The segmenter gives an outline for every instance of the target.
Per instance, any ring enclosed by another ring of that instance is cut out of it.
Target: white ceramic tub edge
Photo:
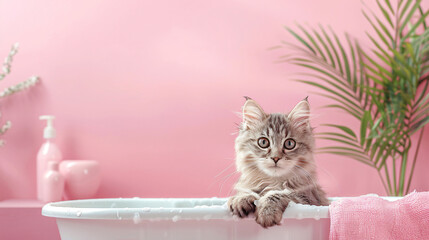
[[[65,201],[46,204],[42,210],[42,215],[56,218],[62,240],[149,240],[196,240],[200,239],[209,240],[240,240],[301,239],[323,240],[329,238],[330,219],[329,214],[329,206],[313,206],[290,203],[284,213],[281,225],[264,229],[255,222],[253,215],[243,219],[239,219],[231,214],[226,204],[228,198],[124,198],[122,199],[96,199]],[[334,201],[341,198],[332,198],[329,200]],[[397,200],[394,198],[385,198],[389,200]]]
[[[100,219],[119,220],[133,219],[138,212],[141,219],[154,220],[170,220],[177,216],[181,219],[185,219],[208,220],[212,219],[235,220],[237,216],[233,216],[226,206],[227,198],[118,198],[108,199],[97,199],[79,200],[56,202],[46,204],[42,210],[42,215],[50,217],[73,219]],[[283,215],[283,219],[299,219],[312,218],[317,220],[321,218],[329,218],[328,210],[329,206],[315,206],[296,204],[291,202]]]
[[[327,206],[312,206],[290,203],[283,216],[282,225],[264,229],[254,221],[253,215],[243,219],[233,216],[226,205],[227,198],[125,198],[123,199],[99,199],[79,200],[48,203],[42,208],[42,215],[56,218],[60,234],[62,240],[153,240],[197,240],[201,239],[208,240],[238,240],[301,239],[327,239],[329,232],[329,215]]]

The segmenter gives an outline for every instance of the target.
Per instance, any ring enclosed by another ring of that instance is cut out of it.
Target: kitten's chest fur
[[[305,174],[301,171],[294,171],[293,168],[288,176],[280,177],[275,177],[269,176],[254,168],[249,168],[244,170],[241,176],[235,187],[239,191],[250,191],[262,197],[273,192],[281,192],[288,195],[290,199],[296,203],[315,205],[328,205],[329,203],[325,193],[317,182],[317,178],[314,169],[307,171]]]
[[[273,190],[280,191],[284,190],[292,192],[302,192],[307,191],[312,188],[318,186],[312,180],[305,176],[300,176],[298,175],[292,178],[271,178],[267,177],[265,178],[261,178],[257,180],[247,179],[249,181],[244,180],[246,187],[250,189],[254,192],[262,196],[268,192]]]

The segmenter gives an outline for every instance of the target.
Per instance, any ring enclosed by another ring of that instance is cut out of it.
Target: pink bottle
[[[61,201],[64,189],[64,180],[63,176],[59,173],[59,163],[55,161],[49,161],[48,164],[48,170],[44,176],[43,179],[43,193],[42,200],[45,202],[52,202]]]
[[[53,161],[59,163],[62,159],[62,155],[59,149],[53,141],[56,135],[56,131],[53,127],[52,122],[55,117],[53,116],[41,116],[40,119],[43,120],[47,120],[47,125],[44,130],[44,134],[43,135],[46,141],[41,147],[38,153],[37,158],[37,198],[43,201],[44,190],[43,179],[48,169],[48,162]]]

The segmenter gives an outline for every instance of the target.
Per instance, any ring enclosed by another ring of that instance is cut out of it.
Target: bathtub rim
[[[66,219],[83,219],[106,220],[136,220],[136,213],[138,213],[138,220],[150,220],[154,221],[163,220],[210,220],[215,219],[232,220],[236,220],[238,216],[233,216],[225,204],[229,198],[215,198],[105,198],[95,199],[73,200],[49,203],[42,207],[42,216]],[[283,214],[283,219],[324,219],[329,218],[329,206],[320,206],[304,205],[291,202]],[[128,201],[151,202],[157,201],[160,202],[167,202],[171,204],[182,202],[191,202],[196,203],[198,207],[159,207],[155,208],[143,207],[106,207],[102,208],[80,207],[69,207],[64,205],[77,203],[80,204],[86,203],[91,204],[95,204],[99,202],[116,203],[120,202],[123,203]],[[389,201],[395,201],[403,197],[380,197]],[[330,202],[348,198],[350,197],[330,197]],[[243,219],[253,219],[252,213],[249,217]],[[210,204],[215,206],[204,206],[204,203]]]
[[[154,221],[163,220],[212,220],[216,219],[229,220],[238,220],[237,216],[232,216],[231,211],[224,205],[229,198],[101,198],[95,199],[73,200],[49,203],[43,206],[42,211],[42,215],[48,217],[52,217],[64,219],[82,219],[105,220],[136,220],[136,212],[139,220],[150,220]],[[129,201],[151,202],[156,201],[173,202],[188,201],[192,201],[200,203],[197,207],[160,207],[156,208],[140,207],[106,207],[102,208],[86,207],[71,207],[66,205],[75,203],[80,204],[86,203],[93,204],[98,202],[111,203],[118,203],[118,201],[123,203]],[[311,218],[316,220],[329,218],[329,206],[315,206],[290,203],[283,215],[283,219],[306,219]],[[207,206],[201,205],[201,203],[211,203],[215,206]],[[253,219],[252,214],[248,217],[243,219]]]

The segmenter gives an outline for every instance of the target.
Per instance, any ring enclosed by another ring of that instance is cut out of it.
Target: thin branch
[[[388,192],[389,194],[389,190],[387,186],[385,181],[380,172],[380,170],[377,170],[377,172],[383,184],[384,188],[387,194]]]
[[[0,73],[0,81],[4,79],[6,75],[8,75],[11,71],[11,64],[13,60],[14,54],[15,56],[18,51],[19,47],[19,43],[15,43],[12,47],[8,55],[5,59],[2,68],[2,73]]]
[[[416,162],[420,148],[420,145],[422,140],[425,127],[424,126],[420,132],[419,141],[418,139],[416,150],[415,152],[413,161],[411,171],[409,176],[407,185],[406,192],[407,194],[409,191],[409,187],[410,189],[411,182],[413,175],[416,163]]]
[[[4,98],[5,97],[21,91],[33,86],[38,82],[39,82],[39,78],[37,76],[33,76],[28,79],[22,82],[12,86],[8,87],[1,92],[0,93],[0,98]]]
[[[8,87],[2,91],[0,93],[0,99],[11,95],[15,93],[19,92],[28,88],[35,85],[36,83],[40,81],[38,77],[37,76],[33,76],[28,79],[15,85]],[[11,64],[13,60],[14,55],[18,52],[19,44],[15,43],[12,47],[8,55],[5,59],[3,65],[1,69],[0,77],[0,81],[4,79],[11,71]],[[6,121],[3,125],[0,125],[0,136],[5,134],[11,127],[12,126],[10,121]],[[4,140],[0,139],[0,147],[1,147],[5,144]],[[0,119],[1,117],[1,112],[0,114]]]

